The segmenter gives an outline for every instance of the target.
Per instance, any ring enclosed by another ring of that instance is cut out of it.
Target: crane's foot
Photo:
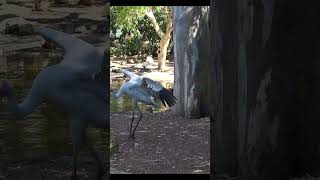
[[[132,134],[129,136],[129,140],[135,140],[135,138],[134,134]]]

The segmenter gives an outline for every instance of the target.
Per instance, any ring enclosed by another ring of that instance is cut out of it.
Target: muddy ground
[[[69,180],[71,176],[72,170],[72,156],[65,156],[49,160],[29,160],[13,162],[0,162],[0,180]],[[79,180],[90,180],[95,179],[97,166],[94,161],[92,157],[87,154],[80,154],[79,159],[77,175]],[[107,172],[107,161],[105,161],[105,172]],[[103,180],[107,180],[107,174],[101,179]]]

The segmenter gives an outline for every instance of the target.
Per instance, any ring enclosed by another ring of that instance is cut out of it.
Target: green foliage
[[[157,52],[159,47],[160,38],[155,31],[153,26],[145,14],[145,12],[150,7],[144,6],[113,6],[110,8],[111,14],[111,31],[110,35],[111,39],[111,46],[110,50],[111,54],[118,57],[124,56],[139,55],[150,55],[157,56]],[[156,19],[162,31],[166,31],[167,16],[164,12],[166,7],[157,6],[153,8],[153,12]]]

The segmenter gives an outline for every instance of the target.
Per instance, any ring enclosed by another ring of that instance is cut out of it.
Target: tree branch
[[[152,8],[149,8],[149,9],[145,11],[146,16],[147,16],[153,25],[154,28],[156,32],[159,36],[161,39],[163,35],[164,34],[161,29],[158,23],[157,22],[157,21],[152,11]]]
[[[172,11],[171,7],[167,7],[169,8],[168,11],[168,24],[167,22],[166,32],[164,33],[168,34],[169,38],[171,37],[170,34],[172,32],[173,28]]]

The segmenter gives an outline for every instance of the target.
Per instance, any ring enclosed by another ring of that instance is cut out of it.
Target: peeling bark
[[[174,108],[176,113],[185,117],[192,118],[200,117],[202,114],[201,104],[205,104],[205,102],[208,98],[207,93],[207,87],[203,84],[208,84],[207,64],[209,59],[209,45],[206,37],[209,37],[208,16],[208,7],[196,7],[180,6],[178,7],[174,7],[174,30],[173,35],[174,39],[175,65],[175,82],[174,93],[178,100],[178,101]]]
[[[213,92],[211,96],[210,116],[213,122],[213,163],[212,165],[214,174],[226,174],[242,179],[286,179],[307,174],[314,176],[320,176],[319,162],[320,158],[320,126],[319,115],[320,99],[319,50],[320,34],[318,33],[320,13],[316,3],[302,3],[296,0],[258,0],[254,1],[236,0],[216,0],[211,7],[210,17],[211,45],[212,52],[213,70],[210,74],[212,85],[208,87]]]

